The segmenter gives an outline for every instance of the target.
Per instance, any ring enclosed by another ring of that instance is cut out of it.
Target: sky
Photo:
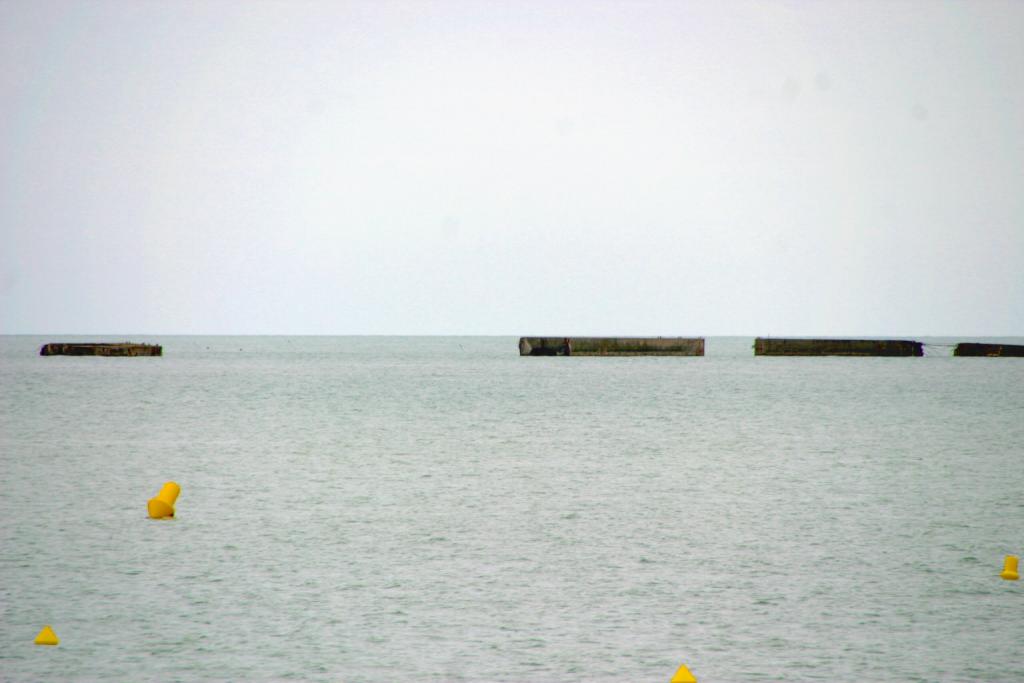
[[[870,2],[415,1],[403,2],[0,0],[0,334],[123,334],[894,335],[1024,335],[1024,2]]]

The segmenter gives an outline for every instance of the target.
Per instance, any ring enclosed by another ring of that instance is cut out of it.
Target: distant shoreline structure
[[[67,355],[72,356],[128,357],[145,357],[162,356],[162,346],[158,345],[134,343],[130,342],[121,342],[119,343],[46,343],[40,349],[39,356]]]

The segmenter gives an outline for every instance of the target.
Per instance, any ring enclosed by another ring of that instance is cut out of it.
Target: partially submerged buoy
[[[157,496],[148,501],[148,513],[150,517],[156,519],[174,517],[175,511],[174,504],[180,492],[180,486],[175,482],[171,481],[165,483]]]
[[[1000,573],[1000,577],[1005,580],[1019,580],[1020,577],[1018,568],[1019,564],[1019,557],[1011,555],[1007,555],[1005,559],[1003,571]]]
[[[684,663],[682,664],[672,677],[669,683],[697,683],[697,680]]]
[[[36,637],[34,641],[35,645],[42,645],[55,646],[59,644],[59,640],[55,633],[50,625],[45,625]]]

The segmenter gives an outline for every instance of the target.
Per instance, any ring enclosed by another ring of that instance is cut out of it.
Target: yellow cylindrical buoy
[[[180,486],[176,483],[172,481],[165,483],[157,496],[148,501],[148,512],[150,517],[156,519],[174,517],[175,511],[174,504],[180,492]]]
[[[672,677],[669,683],[697,683],[697,680],[684,663],[679,668]]]
[[[55,633],[50,625],[45,625],[34,640],[34,643],[38,645],[44,645],[55,646],[59,644],[59,640]]]
[[[1005,557],[1004,568],[999,576],[1005,580],[1019,580],[1020,577],[1018,568],[1019,564],[1019,557],[1011,555]]]

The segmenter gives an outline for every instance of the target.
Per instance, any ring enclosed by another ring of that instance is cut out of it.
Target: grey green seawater
[[[749,338],[709,338],[705,358],[519,358],[515,338],[144,337],[165,346],[164,358],[40,358],[35,353],[47,337],[1,337],[0,347],[0,679],[7,681],[666,681],[684,661],[701,681],[1024,681],[1024,583],[999,580],[1004,555],[1024,553],[1024,359],[957,359],[937,345],[923,358],[754,358]],[[182,484],[176,520],[147,519],[146,503],[167,479]],[[62,643],[54,649],[31,644],[42,625],[52,623]]]

